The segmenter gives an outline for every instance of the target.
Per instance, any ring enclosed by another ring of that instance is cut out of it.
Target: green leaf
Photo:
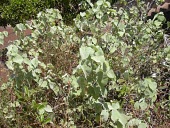
[[[8,32],[7,31],[3,31],[4,36],[7,37],[8,36]]]
[[[124,128],[125,128],[126,125],[129,118],[127,118],[129,117],[124,114],[121,114],[121,118],[120,116],[119,121],[121,123]]]
[[[80,12],[80,16],[83,17],[87,14],[84,12]]]
[[[119,36],[122,37],[123,36],[125,32],[120,32],[122,31],[118,32]]]
[[[102,107],[101,103],[95,103],[94,106],[96,114],[97,113],[101,113],[102,109]]]
[[[12,119],[13,117],[13,115],[11,114],[4,117],[7,119]]]
[[[48,118],[44,120],[43,120],[42,124],[46,124],[51,122],[51,120],[52,119]]]
[[[98,0],[96,4],[99,6],[103,4],[103,0]]]
[[[113,46],[110,48],[110,52],[111,54],[115,52],[117,49],[115,46]]]
[[[3,44],[4,42],[4,37],[7,37],[8,36],[8,32],[6,31],[2,31],[4,32],[0,32],[0,44]]]
[[[40,82],[39,86],[45,88],[49,87],[46,85],[48,85],[47,81],[42,81],[44,82]]]
[[[59,91],[59,87],[57,86],[55,82],[51,82],[51,80],[48,80],[49,85],[50,89],[52,89],[56,95],[57,95]]]
[[[88,89],[88,94],[90,95],[94,95],[95,93],[94,88],[91,86],[89,86]]]
[[[106,60],[105,59],[103,55],[101,56],[92,56],[91,59],[95,61],[95,62],[102,63]]]
[[[83,96],[86,91],[87,86],[86,88],[87,84],[87,83],[84,77],[78,77],[77,82],[78,83],[80,88],[81,88]]]
[[[89,86],[88,89],[88,94],[91,95],[96,101],[98,99],[101,93],[100,88],[100,87],[93,85],[94,86]],[[85,90],[82,91],[85,92]]]
[[[157,21],[154,21],[155,26],[158,28],[159,28],[162,23],[162,22],[155,20]]]
[[[38,111],[39,115],[41,115],[44,116],[42,115],[46,112],[45,111],[44,107],[42,105],[43,108],[39,108]]]
[[[96,50],[95,55],[98,56],[104,56],[104,53],[101,47],[100,46],[96,46],[94,47]]]
[[[113,109],[111,113],[111,117],[112,121],[114,121],[116,123],[118,121],[122,124],[123,128],[125,128],[126,125],[129,118],[129,117],[124,114],[120,113],[118,110],[114,109]]]
[[[94,54],[94,51],[91,47],[83,46],[80,48],[80,55],[82,59],[83,61],[83,59],[87,59],[89,56],[90,55]]]
[[[130,127],[134,126],[138,126],[141,122],[142,121],[136,118],[133,119],[131,119],[128,123],[127,125]]]
[[[93,7],[93,3],[92,5],[91,0],[86,0],[91,7]]]
[[[93,44],[97,44],[97,39],[96,38],[92,38],[92,40]]]
[[[139,128],[148,128],[148,125],[145,123],[140,123],[138,127]]]
[[[20,55],[18,54],[13,58],[13,62],[20,64],[22,64],[23,60],[23,57]]]
[[[135,102],[134,107],[137,109],[145,110],[147,107],[148,106],[146,102],[145,103],[145,99],[140,99],[139,101]]]
[[[55,34],[57,30],[57,28],[58,27],[54,26],[50,28],[50,32],[53,34]]]
[[[45,111],[48,112],[53,112],[53,111],[50,105],[48,105],[45,107]]]
[[[152,91],[156,91],[157,87],[157,83],[155,82],[149,82],[149,87]]]
[[[4,35],[1,31],[0,33],[0,44],[3,44],[4,42]]]
[[[117,101],[116,103],[112,103],[112,109],[117,109],[115,110],[120,109],[120,105]]]
[[[96,18],[101,19],[103,17],[103,13],[101,12],[97,12],[96,14]]]
[[[109,70],[107,73],[107,75],[108,77],[114,79],[112,78],[116,79],[115,72],[114,74],[113,70]]]
[[[106,110],[102,110],[101,114],[103,121],[107,122],[106,121],[108,120],[109,116],[109,112]]]
[[[17,29],[21,31],[26,30],[26,26],[23,24],[21,23],[16,25],[16,29]]]
[[[111,113],[111,117],[112,121],[117,122],[115,121],[119,121],[118,120],[121,116],[119,111],[115,109],[113,109]]]
[[[148,106],[146,102],[145,101],[141,101],[143,102],[140,102],[140,106],[141,110],[145,110],[147,107]]]
[[[86,65],[87,64],[84,64],[80,66],[84,74],[85,78],[87,78],[90,74],[92,70],[92,68],[91,67]]]
[[[31,63],[34,67],[35,69],[38,65],[38,59],[37,58],[33,58],[31,61]]]

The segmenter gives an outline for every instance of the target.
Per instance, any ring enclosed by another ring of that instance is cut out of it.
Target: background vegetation
[[[11,24],[13,26],[18,23],[22,22],[26,22],[24,21],[32,19],[36,17],[37,13],[47,8],[54,7],[54,0],[2,0],[4,1],[0,2],[0,8],[1,8],[0,12],[1,16],[0,18],[1,22],[0,21],[1,25],[6,26],[7,24]]]
[[[86,0],[1,0],[0,3],[0,15],[1,13],[0,20],[0,26],[5,26],[8,24],[14,26],[18,23],[22,23],[26,21],[27,20],[35,19],[38,12],[43,11],[48,8],[55,8],[59,10],[60,10],[61,14],[63,17],[65,23],[67,24],[71,24],[74,22],[72,21],[80,11],[83,11],[88,7],[84,5],[84,4]],[[112,4],[116,2],[118,0],[110,0],[110,1]],[[92,3],[96,2],[98,0],[91,0]]]
[[[162,30],[161,25],[164,20],[163,14],[158,14],[155,20],[145,22],[146,14],[146,6],[144,2],[139,2],[134,6],[121,8],[111,7],[111,4],[105,0],[98,0],[95,4],[88,0],[85,3],[86,10],[77,15],[72,26],[69,26],[65,24],[59,10],[53,9],[48,9],[44,12],[40,12],[30,25],[21,23],[16,25],[15,30],[19,36],[18,40],[13,41],[13,44],[7,47],[8,51],[7,53],[8,59],[6,65],[10,71],[10,79],[0,87],[0,94],[1,98],[0,107],[0,127],[70,127],[68,128],[82,127],[86,128],[91,127],[95,127],[105,128],[109,127],[126,128],[136,128],[159,127],[164,123],[169,122],[170,116],[169,75],[170,51],[170,47],[164,43],[164,30]],[[23,37],[23,31],[28,28],[33,30],[31,36]],[[1,43],[3,43],[3,38],[8,35],[6,31],[0,34]]]

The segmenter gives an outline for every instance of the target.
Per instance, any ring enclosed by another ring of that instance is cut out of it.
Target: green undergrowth
[[[163,45],[163,37],[164,33],[161,28],[161,24],[164,19],[163,14],[158,14],[156,20],[146,22],[143,20],[146,16],[145,11],[145,3],[139,2],[137,6],[129,9],[121,8],[111,8],[110,3],[104,0],[100,0],[94,4],[87,0],[87,4],[91,7],[84,12],[80,12],[74,20],[74,26],[66,26],[59,11],[55,9],[47,9],[46,12],[40,12],[37,16],[37,20],[32,20],[32,24],[17,24],[15,30],[20,39],[13,41],[13,44],[7,47],[7,51],[8,60],[6,64],[11,73],[11,76],[8,82],[3,84],[0,88],[0,94],[1,98],[0,107],[0,127],[43,127],[90,128],[94,127],[107,128],[111,127],[116,128],[146,128],[150,126],[154,127],[168,121],[169,119],[169,106],[170,104],[168,91],[169,87],[168,82],[169,76],[168,76],[170,57],[170,47]],[[32,34],[24,38],[23,31],[26,29],[32,29]],[[3,38],[9,35],[5,32],[0,32],[0,38],[2,44]]]
[[[76,16],[78,14],[83,11],[84,11],[89,7],[86,3],[86,0],[1,0],[0,3],[0,26],[6,26],[9,24],[13,26],[14,26],[19,23],[23,23],[29,20],[34,19],[35,19],[38,12],[43,11],[48,8],[54,8],[60,10],[60,12],[63,18],[64,23],[71,25],[73,24],[73,20]],[[118,0],[107,0],[109,1],[113,4]],[[92,3],[94,3],[98,0],[91,0]]]

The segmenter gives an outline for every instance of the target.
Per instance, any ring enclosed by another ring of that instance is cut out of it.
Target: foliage
[[[1,19],[7,21],[3,24],[0,25],[12,24],[11,25],[13,26],[18,23],[23,22],[25,22],[27,20],[35,18],[35,17],[37,14],[39,12],[47,8],[51,7],[54,1],[54,0],[49,1],[47,0],[30,0],[32,1],[28,0],[11,0],[9,1],[8,1],[4,3],[0,6],[2,7],[0,11],[1,15]]]
[[[35,19],[38,12],[42,11],[48,8],[55,8],[59,9],[64,17],[66,22],[69,23],[77,14],[80,10],[79,3],[83,2],[85,0],[74,1],[76,0],[30,0],[12,0],[10,1],[2,1],[0,4],[0,12],[1,16],[0,18],[1,22],[0,24],[1,26],[5,26],[8,24],[14,26],[18,23],[22,23],[26,21],[26,20]]]
[[[89,7],[84,3],[86,3],[85,0],[30,0],[13,0],[9,1],[7,0],[5,1],[1,1],[0,4],[0,15],[1,13],[0,22],[0,26],[5,26],[8,24],[12,24],[10,25],[14,26],[18,23],[22,23],[26,21],[26,20],[35,19],[38,12],[42,11],[48,8],[54,8],[59,9],[63,17],[65,23],[68,24],[72,24],[73,22],[73,20],[79,12],[84,11]],[[110,2],[114,3],[117,1],[115,0],[110,0]],[[97,1],[98,0],[92,0],[93,3]]]
[[[80,12],[74,20],[74,26],[66,26],[59,11],[55,9],[48,9],[44,12],[39,13],[36,20],[32,20],[32,24],[17,24],[15,30],[20,38],[14,41],[12,45],[8,46],[7,51],[8,60],[6,64],[11,71],[11,77],[8,82],[3,84],[0,88],[0,93],[3,100],[0,103],[0,122],[1,127],[43,127],[47,126],[62,127],[111,127],[124,128],[133,127],[146,128],[150,125],[156,124],[154,114],[160,110],[168,114],[164,116],[165,122],[168,118],[169,108],[170,103],[168,93],[165,97],[160,93],[163,86],[167,89],[169,87],[164,85],[169,77],[163,78],[165,74],[164,68],[169,71],[170,51],[170,47],[163,47],[163,31],[161,28],[161,24],[164,19],[163,14],[158,14],[156,20],[144,22],[145,12],[144,3],[139,2],[139,7],[132,6],[130,9],[120,8],[111,8],[110,3],[105,0],[99,0],[94,4],[87,0],[88,9],[84,12]],[[30,36],[24,37],[23,31],[28,28],[33,30]],[[8,36],[6,32],[0,34],[0,39],[2,44],[4,36]]]
[[[72,22],[71,22],[73,18],[75,18],[79,13],[84,11],[89,8],[89,6],[86,2],[86,0],[56,0],[55,3],[55,8],[59,9],[63,17],[63,18],[66,23],[71,23],[72,25]],[[118,1],[116,0],[107,0],[112,4],[113,4]],[[98,0],[91,0],[92,3],[94,3]]]

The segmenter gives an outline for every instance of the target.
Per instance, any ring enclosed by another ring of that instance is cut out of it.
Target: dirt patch
[[[0,60],[0,87],[4,82],[5,84],[8,80],[9,76],[9,71],[8,70],[2,62]]]
[[[5,37],[4,42],[4,44],[2,45],[0,45],[0,50],[4,49],[5,48],[10,44],[13,43],[11,42],[15,40],[18,39],[18,35],[17,37],[14,31],[14,28],[10,27],[5,27],[7,28],[1,27],[0,28],[0,32],[7,31],[8,33],[8,37]],[[24,35],[26,36],[30,35],[32,31],[29,29],[28,29],[24,31]]]

